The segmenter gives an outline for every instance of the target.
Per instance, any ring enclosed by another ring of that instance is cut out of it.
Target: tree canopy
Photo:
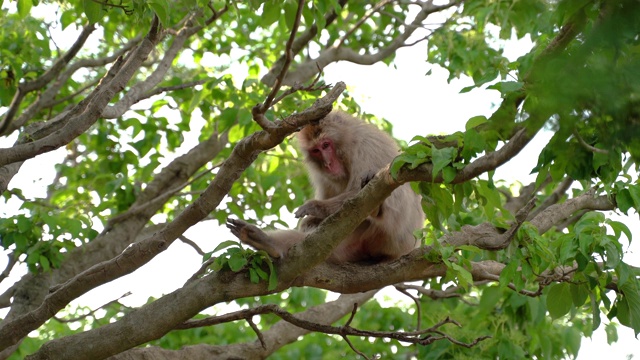
[[[4,2],[0,26],[0,245],[9,258],[1,275],[0,307],[8,311],[0,323],[0,359],[90,359],[331,358],[360,356],[364,358],[572,358],[578,355],[581,339],[604,325],[611,341],[616,341],[615,322],[640,334],[640,270],[625,257],[633,232],[612,214],[637,217],[640,195],[637,173],[640,147],[640,3],[636,0],[519,0],[379,1],[317,0],[313,1],[19,0]],[[326,84],[322,70],[338,62],[393,65],[398,49],[425,45],[424,60],[434,69],[446,69],[450,79],[471,78],[474,84],[461,91],[499,91],[501,99],[490,116],[471,116],[464,127],[449,135],[417,133],[398,157],[281,260],[203,231],[188,239],[184,232],[207,221],[223,228],[228,217],[244,218],[262,227],[287,227],[288,214],[314,196],[291,134],[339,108],[391,131],[390,122],[362,111],[344,83]],[[423,245],[398,260],[373,265],[325,263],[332,249],[396,188],[409,181],[420,196],[428,220],[416,235]],[[133,309],[122,304],[116,293],[99,310],[69,305],[88,292],[137,270],[163,252],[173,252],[176,239],[192,246],[202,257],[202,267],[174,291]],[[535,176],[533,183],[507,182],[494,176],[496,170],[527,148],[535,134],[545,131],[554,133],[530,169]],[[42,196],[27,196],[30,185],[13,181],[18,173],[43,171],[38,165],[56,169]],[[507,41],[529,38],[534,47],[516,60],[506,58],[503,49]],[[388,286],[411,305],[384,300],[376,292]],[[49,152],[60,154],[54,164],[35,163]],[[214,250],[202,251],[201,245],[219,244]],[[25,273],[15,282],[12,273]]]

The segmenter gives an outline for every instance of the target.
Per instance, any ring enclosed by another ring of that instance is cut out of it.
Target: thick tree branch
[[[590,191],[575,198],[570,199],[563,203],[550,206],[535,217],[529,220],[531,224],[537,228],[540,234],[547,232],[550,228],[561,223],[575,213],[581,210],[594,210],[605,211],[615,209],[615,204],[606,196],[601,196],[595,197],[594,192]],[[441,241],[453,246],[470,245],[478,247],[482,249],[493,249],[498,248],[505,242],[505,234],[488,223],[484,223],[476,226],[464,226],[461,231],[452,233],[443,237]]]
[[[29,314],[7,324],[0,329],[0,348],[5,347],[41,324],[70,301],[93,288],[129,273],[146,263],[166,248],[189,228],[204,218],[217,207],[242,172],[253,162],[260,152],[271,148],[282,142],[284,138],[303,125],[326,116],[332,110],[332,104],[345,89],[344,83],[338,83],[324,98],[320,99],[309,109],[291,116],[285,121],[278,122],[279,128],[271,132],[260,131],[238,142],[231,155],[223,165],[215,178],[201,196],[162,230],[145,239],[130,246],[121,254],[112,260],[98,264],[78,275],[53,291],[40,306]],[[115,354],[163,335],[177,324],[191,317],[210,304],[214,304],[234,293],[216,294],[197,296],[189,295],[183,311],[170,313],[165,318],[154,321],[149,319],[143,320],[150,325],[155,324],[154,330],[148,333],[128,334],[122,337],[121,326],[128,327],[130,321],[139,322],[138,316],[146,317],[147,311],[155,311],[155,306],[162,306],[167,301],[177,301],[176,296],[182,297],[183,291],[198,291],[199,284],[213,278],[214,282],[220,280],[215,276],[208,276],[187,284],[182,288],[124,317],[121,321],[87,332],[47,343],[34,357],[36,359],[72,349],[77,355],[96,359]],[[89,348],[85,346],[69,346],[70,342],[79,341],[86,345],[84,338],[103,337],[105,332],[117,334],[113,342]],[[264,290],[264,284],[254,284],[245,289],[251,288]],[[60,353],[61,358],[68,357]]]
[[[543,211],[550,206],[558,202],[566,193],[572,185],[574,180],[569,177],[563,179],[554,191],[529,215],[529,219],[535,218],[539,213]]]
[[[61,268],[53,270],[49,273],[41,273],[37,275],[27,275],[16,284],[17,292],[15,296],[11,311],[0,328],[0,334],[4,334],[13,319],[38,307],[43,301],[49,287],[63,283],[98,263],[110,259],[119,254],[128,246],[136,240],[136,236],[150,219],[163,204],[155,202],[153,207],[147,207],[113,226],[111,230],[105,231],[92,241],[71,251],[66,261],[62,263]],[[199,144],[184,155],[177,158],[161,171],[146,187],[130,207],[135,208],[152,201],[169,189],[183,183],[200,168],[218,154],[220,150],[224,148],[226,141],[214,135],[209,139]],[[22,328],[28,333],[30,327],[37,328],[38,324],[35,322],[30,324],[24,323],[17,327]],[[0,347],[4,346],[2,340],[8,339],[0,335]],[[147,232],[143,238],[151,235]],[[68,298],[67,302],[74,298]],[[12,332],[12,335],[20,335]],[[157,228],[150,233],[156,232]]]
[[[254,284],[249,281],[244,272],[237,273],[224,272],[210,274],[194,281],[168,295],[129,314],[119,321],[94,330],[53,341],[44,346],[35,358],[40,358],[45,354],[55,354],[63,357],[67,354],[78,354],[78,350],[83,356],[100,358],[106,352],[113,354],[160,336],[173,328],[176,324],[185,320],[204,308],[221,301],[227,301],[241,296],[266,294],[266,283]],[[368,267],[359,267],[353,264],[333,265],[322,263],[305,273],[299,272],[292,284],[296,286],[314,286],[341,292],[351,293],[375,289],[394,283],[446,275],[446,265],[430,263],[425,257],[430,249],[421,248],[395,261]],[[471,274],[475,280],[495,280],[491,275],[499,275],[505,265],[494,261],[472,262]],[[281,263],[277,270],[283,280],[296,275],[289,273],[297,267]],[[83,343],[97,343],[99,338],[110,337],[114,341],[91,349],[85,349]],[[149,332],[123,333],[122,329],[145,324],[149,326]],[[288,282],[280,282],[275,292],[289,286]],[[577,202],[585,206],[594,204],[581,199]],[[98,276],[116,270],[104,268]],[[163,311],[168,307],[176,308],[182,311]],[[226,292],[214,291],[221,286],[225,286]],[[165,315],[161,320],[155,315],[161,312]],[[124,266],[126,257],[122,257],[120,264]],[[575,204],[566,206],[575,209]],[[129,248],[123,255],[129,255]],[[596,199],[595,204],[601,202]],[[154,250],[147,247],[147,251]],[[327,226],[321,225],[319,229]]]

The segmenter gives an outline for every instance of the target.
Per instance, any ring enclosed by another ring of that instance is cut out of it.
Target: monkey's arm
[[[344,192],[334,197],[323,200],[313,199],[306,202],[296,210],[295,214],[296,218],[301,218],[307,216],[311,216],[316,218],[323,219],[335,212],[341,207],[345,200],[355,195],[359,191],[357,190]]]
[[[338,210],[347,199],[355,195],[362,188],[375,176],[375,172],[371,172],[369,175],[365,176],[361,179],[360,188],[344,192],[334,197],[324,200],[313,199],[308,201],[295,211],[296,218],[301,218],[305,216],[311,216],[316,218],[323,219],[327,217]],[[382,204],[377,207],[371,212],[370,216],[374,217],[378,217],[382,215]]]

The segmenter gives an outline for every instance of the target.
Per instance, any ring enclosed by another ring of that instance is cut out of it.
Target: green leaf
[[[461,286],[465,287],[470,285],[473,284],[473,278],[470,272],[461,266],[455,263],[452,263],[452,268],[455,272],[459,281]]]
[[[632,238],[632,234],[629,228],[623,223],[616,221],[608,219],[606,222],[614,231],[614,232],[616,239],[620,239],[620,234],[624,233],[628,240],[630,246]]]
[[[443,169],[443,179],[446,184],[448,184],[452,182],[455,178],[457,174],[457,170],[452,167],[448,166]]]
[[[40,255],[39,260],[39,262],[42,267],[43,271],[48,272],[50,269],[50,263],[48,258],[43,255]]]
[[[412,160],[412,157],[406,154],[401,154],[394,159],[390,167],[390,173],[394,179],[395,178],[396,178],[401,167],[406,164]]]
[[[284,21],[289,31],[292,30],[295,20],[297,12],[297,8],[296,3],[292,2],[285,2],[283,8],[284,6]]]
[[[28,251],[29,245],[29,239],[24,234],[20,233],[14,233],[11,237],[16,246],[16,250],[20,253],[24,253]]]
[[[261,19],[262,26],[266,26],[265,27],[274,23],[279,19],[281,15],[282,3],[280,2],[265,2],[263,6],[263,10],[262,14]]]
[[[18,13],[22,19],[29,15],[31,9],[33,5],[32,0],[18,0],[17,3]]]
[[[479,309],[481,313],[486,314],[493,312],[493,311],[502,300],[502,291],[499,287],[495,286],[490,286],[484,289],[483,289],[479,304]]]
[[[500,282],[500,287],[503,288],[507,287],[512,280],[515,276],[520,276],[516,273],[518,266],[519,261],[510,261],[505,268],[501,271],[500,275],[499,284]]]
[[[561,23],[565,23],[567,21],[577,12],[588,4],[593,2],[593,0],[565,0],[559,2],[558,5],[557,13],[561,18]]]
[[[461,94],[467,93],[477,88],[477,84],[476,86],[475,84],[470,86],[464,87],[458,92]]]
[[[628,190],[630,195],[633,200],[635,210],[640,212],[640,186],[636,185],[632,186],[629,186]]]
[[[158,17],[159,20],[163,27],[169,27],[170,23],[170,16],[169,5],[167,0],[148,0],[147,4],[154,12]]]
[[[558,261],[563,265],[566,261],[574,258],[577,252],[577,246],[575,238],[572,234],[562,234],[556,241],[559,245],[559,251]]]
[[[618,318],[620,323],[633,329],[636,336],[640,333],[640,290],[637,281],[630,281],[621,287],[621,289],[624,295],[619,303],[619,307]]]
[[[433,178],[446,166],[452,163],[455,158],[457,151],[455,148],[449,147],[441,149],[437,149],[436,147],[432,145],[431,152],[432,152],[433,170],[432,174]]]
[[[237,246],[240,244],[236,241],[232,240],[228,240],[220,243],[212,252],[216,252],[223,249],[227,248],[228,247]]]
[[[31,228],[32,226],[32,222],[27,218],[23,216],[19,216],[17,219],[17,226],[18,230],[20,233],[24,233],[28,232]]]
[[[493,89],[497,90],[501,92],[501,94],[506,95],[520,90],[523,88],[524,84],[523,82],[501,82],[488,86],[487,89]]]
[[[619,340],[618,339],[617,327],[615,323],[609,323],[605,325],[605,332],[607,336],[607,344],[611,345]]]
[[[620,262],[616,268],[616,272],[618,277],[617,285],[622,286],[631,278],[633,274],[630,267],[626,264],[624,262]]]
[[[63,30],[75,21],[75,13],[72,11],[68,10],[63,12],[60,18],[60,22],[62,26],[62,30]]]
[[[261,279],[266,280],[269,278],[269,274],[268,274],[260,268],[258,267],[253,268],[253,269],[259,277]]]
[[[243,253],[233,253],[229,258],[228,263],[231,270],[235,272],[242,270],[247,263],[248,262]]]
[[[260,279],[255,269],[253,268],[249,268],[249,277],[251,282],[255,284],[259,283]]]
[[[632,197],[631,196],[630,191],[627,189],[621,189],[616,195],[616,203],[618,208],[622,213],[627,214],[628,210],[636,207]]]
[[[584,305],[590,293],[586,285],[582,284],[570,284],[570,288],[573,304],[577,307]]]
[[[485,123],[489,120],[484,116],[474,116],[468,120],[465,126],[465,130],[469,130],[475,128],[480,125]]]
[[[268,290],[274,290],[277,286],[278,282],[277,279],[277,275],[274,267],[272,262],[270,258],[266,258],[268,259],[267,265],[268,263],[269,269],[269,275]]]
[[[563,316],[568,313],[571,309],[572,305],[572,296],[569,284],[565,283],[559,283],[551,286],[547,295],[546,304],[550,315],[553,319],[557,319]]]
[[[102,6],[100,3],[93,0],[83,0],[83,6],[84,12],[88,19],[91,24],[96,23],[101,19],[103,15]]]

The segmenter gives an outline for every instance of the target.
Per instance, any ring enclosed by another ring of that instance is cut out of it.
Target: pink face
[[[340,176],[344,175],[344,169],[337,155],[336,156],[335,145],[331,139],[319,139],[315,146],[309,149],[309,156],[319,163],[325,171],[334,176]]]

